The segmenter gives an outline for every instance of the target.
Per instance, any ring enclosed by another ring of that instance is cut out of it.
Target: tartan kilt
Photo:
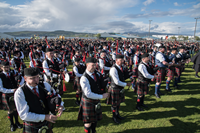
[[[149,82],[147,81],[143,81],[137,80],[137,88],[136,93],[139,95],[145,95],[149,93],[149,87],[148,86]]]
[[[174,76],[178,76],[178,78],[181,74],[181,68],[179,67],[175,67],[175,71]]]
[[[166,73],[165,69],[161,69],[157,70],[157,71],[155,75],[155,78],[156,82],[160,83],[164,80],[165,80]]]
[[[111,104],[113,106],[119,106],[120,104],[121,103],[125,101],[125,98],[124,93],[120,93],[121,89],[115,87],[115,88],[112,87],[108,90],[109,94],[107,100],[107,104]]]
[[[174,77],[175,67],[169,67],[171,68],[167,68],[166,71],[166,76],[169,77],[171,78],[169,79],[173,79]]]
[[[74,87],[73,85],[74,90],[78,90],[81,91],[80,80],[80,78],[76,77],[74,81]]]
[[[38,133],[38,131],[41,127],[46,125],[49,129],[48,129],[46,133],[53,133],[52,128],[52,124],[50,122],[44,121],[46,122],[37,122],[39,123],[31,122],[23,122],[23,133]]]
[[[138,67],[134,67],[133,69],[133,73],[132,77],[137,78],[138,78]]]
[[[2,100],[2,93],[0,91],[0,110],[3,109]]]
[[[83,120],[84,123],[89,123],[96,122],[102,119],[102,111],[99,112],[101,113],[96,113],[95,110],[95,105],[99,103],[100,101],[101,100],[97,100],[89,99],[84,96],[81,99],[80,107],[79,109],[78,120]]]
[[[13,101],[9,101],[9,98],[15,95],[13,94],[4,94],[3,92],[2,97],[2,102],[3,108],[4,110],[13,111],[15,108],[16,110],[15,102]]]

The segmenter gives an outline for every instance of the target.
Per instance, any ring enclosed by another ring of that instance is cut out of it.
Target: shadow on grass
[[[130,129],[120,132],[117,133],[171,133],[169,132],[174,133],[193,133],[199,131],[200,127],[199,128],[198,124],[190,122],[184,122],[178,119],[170,119],[170,123],[174,126],[166,127],[164,127],[150,128],[134,129]]]
[[[176,117],[184,117],[195,114],[199,114],[200,110],[200,109],[199,109],[195,107],[187,108],[184,106],[199,106],[200,99],[192,98],[189,99],[185,101],[177,101],[165,102],[159,101],[154,104],[149,105],[149,108],[146,109],[147,111],[154,108],[162,108],[160,107],[167,108],[174,108],[173,110],[160,112],[148,112],[144,111],[137,115],[127,116],[128,119],[124,120],[127,121],[127,122],[132,120],[131,119],[139,120],[140,119],[146,120],[155,119],[163,118]],[[125,111],[124,109],[123,111]]]
[[[60,120],[56,121],[56,123],[54,125],[54,127],[79,127],[83,126],[83,122],[76,120]],[[75,123],[77,124],[74,124]]]

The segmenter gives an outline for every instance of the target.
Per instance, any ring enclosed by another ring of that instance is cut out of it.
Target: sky
[[[112,32],[116,33],[133,32],[149,32],[149,20],[152,20],[150,26],[150,32],[155,32],[173,34],[181,34],[194,35],[194,31],[195,27],[196,19],[200,17],[200,0],[0,0],[0,32],[25,31],[51,31],[60,30],[80,32],[97,33]],[[198,19],[196,31],[196,35],[200,36],[200,19]]]

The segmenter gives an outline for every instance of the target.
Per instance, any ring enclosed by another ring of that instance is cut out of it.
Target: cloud
[[[145,11],[146,9],[146,7],[141,8],[141,11]]]
[[[194,8],[200,8],[200,3],[196,4],[198,5],[193,5]]]
[[[101,2],[98,0],[60,0],[56,1],[50,0],[34,0],[30,2],[23,5],[12,6],[5,2],[0,2],[0,32],[13,31],[34,30],[45,31],[64,30],[68,31],[87,32],[93,33],[114,32],[120,33],[127,32],[148,32],[149,27],[149,23],[144,23],[140,21],[133,20],[131,19],[138,18],[163,17],[168,16],[188,16],[193,18],[200,16],[200,9],[198,8],[199,4],[194,5],[190,8],[182,9],[171,9],[168,11],[153,10],[147,11],[147,6],[140,9],[145,12],[134,14],[128,14],[121,17],[117,16],[120,10],[122,10],[128,7],[133,7],[139,4],[139,0],[120,0],[101,0]],[[153,21],[151,24],[151,32],[158,32],[177,33],[177,27],[187,27],[185,28],[181,28],[181,32],[189,33],[193,33],[194,29],[194,25],[195,21],[190,23],[165,22],[161,23],[157,23]],[[147,5],[156,1],[154,0],[147,0],[142,4]],[[199,28],[197,26],[197,35],[200,31],[200,25]]]
[[[136,14],[128,14],[123,17],[126,18],[132,19],[136,18],[143,18],[158,17],[162,17],[171,16],[169,17],[178,16],[188,16],[193,18],[194,17],[199,17],[200,15],[200,8],[197,8],[198,6],[200,7],[200,4],[196,4],[198,5],[194,5],[193,7],[184,9],[171,9],[168,11],[152,10],[150,11],[152,12],[148,12]]]
[[[154,0],[146,0],[146,1],[142,3],[146,6],[156,1]]]
[[[114,19],[118,9],[122,9],[126,7],[132,7],[138,4],[140,0],[131,1],[133,0],[101,0],[101,2],[98,0],[61,0],[57,1],[47,0],[34,0],[30,2],[23,5],[12,6],[5,2],[0,2],[0,30],[3,31],[29,30],[56,30],[60,29],[65,30],[82,31],[86,31],[90,29],[91,25],[97,25],[101,22],[103,24]]]
[[[100,32],[111,32],[122,33],[128,31],[138,31],[140,27],[138,27],[134,24],[130,22],[122,21],[112,21],[110,22],[109,22],[102,24],[98,26],[94,26],[91,30],[97,31]]]
[[[181,6],[176,2],[173,4],[176,6]]]

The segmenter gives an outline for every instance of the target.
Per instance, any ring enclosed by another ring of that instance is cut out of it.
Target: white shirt
[[[163,55],[159,52],[158,51],[155,57],[155,58],[161,62],[165,61],[165,59]]]
[[[43,122],[45,119],[45,114],[38,114],[30,112],[29,111],[29,107],[26,100],[25,99],[24,93],[22,89],[21,88],[20,86],[16,91],[14,95],[14,99],[16,107],[17,110],[20,117],[23,121],[36,122]],[[51,86],[46,82],[44,82],[45,88],[47,91],[51,91]],[[31,86],[26,83],[27,87],[28,86],[32,91],[34,87]],[[38,86],[36,86],[36,90],[39,95],[39,93]],[[60,104],[62,105],[65,103],[63,102]],[[55,90],[52,91],[55,93]]]
[[[18,59],[18,57],[14,56],[11,60],[11,66],[16,67],[14,66],[15,64],[14,58]]]
[[[119,86],[124,87],[128,84],[127,83],[120,81],[119,78],[117,69],[114,67],[111,68],[109,73],[113,80],[115,84]],[[120,69],[122,68],[116,64],[116,66]]]
[[[147,63],[142,62],[145,63],[143,64],[141,63],[138,67],[138,71],[140,71],[144,77],[150,79],[154,78],[154,76],[148,73],[147,69],[145,65],[143,65]]]
[[[23,59],[24,59],[24,55],[22,51],[20,51],[21,55],[20,58]]]
[[[103,95],[100,95],[92,92],[90,86],[88,79],[84,76],[82,76],[80,80],[80,84],[83,92],[87,98],[94,99],[102,99],[103,97]],[[86,71],[85,71],[88,75],[94,79],[95,78],[91,75],[94,73],[89,72],[86,68]]]
[[[42,64],[44,70],[47,75],[50,76],[51,72],[50,74],[49,67],[46,60],[44,60]],[[57,78],[57,74],[52,74],[53,78]],[[51,59],[47,58],[47,59],[51,61]],[[54,59],[53,58],[53,60],[54,60]]]
[[[134,64],[134,65],[138,65],[140,62],[138,62],[139,60],[139,55],[137,54],[135,54],[133,58]],[[137,64],[136,63],[137,60]]]
[[[112,55],[112,59],[115,60],[116,60],[116,53],[113,52]]]
[[[42,51],[36,50],[38,52],[42,53],[42,56],[39,57],[43,60],[45,59],[45,55],[43,51],[41,50]]]
[[[31,66],[29,67],[34,67],[34,65],[32,61],[32,59],[29,64]],[[43,61],[40,59],[33,59],[36,61]]]
[[[110,67],[105,66],[104,61],[103,59],[99,59],[99,63],[100,69],[103,69],[104,67],[104,70],[110,70]],[[105,60],[106,60],[106,59],[105,58]]]
[[[1,78],[0,79],[0,92],[5,93],[14,93],[14,89],[17,89],[15,88],[10,88],[8,89],[3,87],[3,84]],[[23,76],[22,79],[19,85],[21,86],[22,84],[23,86],[24,80]],[[3,71],[3,72],[7,77],[7,73]],[[16,73],[14,70],[15,74],[16,74]],[[10,77],[10,72],[9,75]]]
[[[124,51],[124,56],[126,57],[130,57],[128,55],[128,51]]]
[[[79,74],[78,69],[75,65],[73,68],[73,71],[76,76],[77,77],[81,77],[82,75],[83,74]]]

